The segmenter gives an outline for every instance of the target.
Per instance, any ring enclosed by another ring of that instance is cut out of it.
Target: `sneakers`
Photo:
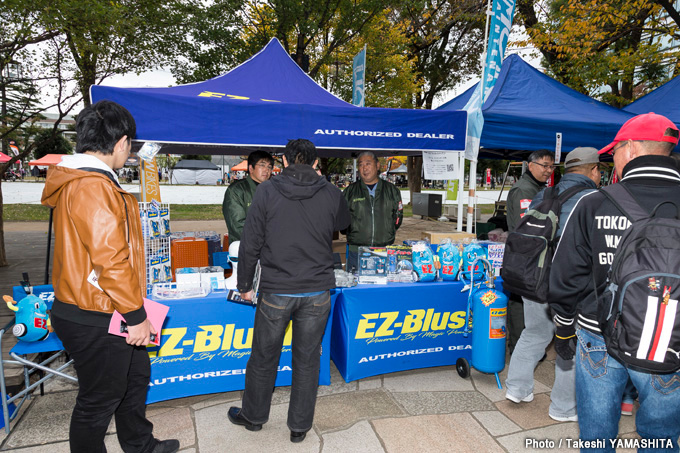
[[[506,392],[505,398],[515,403],[527,402],[531,402],[534,398],[534,394],[532,393],[521,399],[516,397],[512,395],[508,392],[507,394]]]
[[[633,410],[633,403],[622,402],[621,407],[621,415],[632,416]]]
[[[578,421],[578,416],[575,414],[571,416],[555,416],[551,414],[549,414],[550,418],[556,421],[561,422],[573,422]]]

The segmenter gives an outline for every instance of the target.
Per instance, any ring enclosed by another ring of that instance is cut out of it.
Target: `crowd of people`
[[[678,142],[678,128],[666,118],[652,113],[635,117],[623,125],[613,142],[601,150],[585,147],[568,152],[557,191],[574,193],[559,211],[559,239],[550,276],[550,304],[541,304],[527,298],[511,297],[507,321],[508,348],[511,355],[506,383],[506,398],[519,405],[533,400],[534,371],[552,341],[558,354],[548,416],[558,421],[578,421],[582,441],[616,439],[620,414],[630,413],[628,405],[639,399],[636,421],[639,437],[677,452],[680,432],[680,372],[657,373],[636,369],[608,354],[608,333],[600,328],[598,298],[607,284],[609,267],[620,237],[628,226],[618,204],[600,191],[600,155],[611,154],[620,183],[646,209],[665,218],[680,217],[680,173],[671,152]],[[144,410],[151,368],[145,348],[154,332],[142,305],[146,294],[141,224],[136,199],[121,188],[118,173],[128,158],[136,128],[134,119],[124,107],[109,101],[99,101],[78,114],[76,155],[68,156],[48,174],[41,202],[54,209],[55,238],[53,327],[75,363],[80,388],[71,420],[69,441],[73,452],[104,451],[104,438],[111,418],[115,416],[118,439],[124,452],[177,452],[178,440],[157,440]],[[301,442],[312,427],[317,394],[321,341],[330,311],[330,290],[335,286],[332,241],[337,230],[347,235],[347,267],[357,266],[357,247],[391,245],[404,218],[400,190],[378,176],[378,158],[368,151],[357,156],[360,178],[342,191],[320,174],[316,148],[310,140],[289,140],[283,154],[283,172],[272,179],[274,157],[263,151],[252,152],[248,158],[248,176],[225,189],[223,212],[231,241],[240,240],[238,288],[244,300],[253,299],[253,279],[258,261],[262,266],[251,353],[241,405],[231,407],[226,415],[231,422],[257,432],[268,421],[278,361],[287,324],[293,320],[293,374],[288,416],[291,442]],[[556,168],[554,155],[547,150],[530,153],[526,172],[515,184],[508,195],[507,222],[510,230],[516,229],[525,212],[543,201],[546,182]],[[120,311],[128,325],[128,338],[107,334],[112,311]],[[677,305],[676,288],[663,288]],[[600,450],[613,450],[606,443]]]

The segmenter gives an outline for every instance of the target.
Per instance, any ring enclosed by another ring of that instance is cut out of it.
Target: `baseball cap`
[[[665,135],[667,128],[678,130],[677,126],[666,117],[651,112],[644,114],[638,115],[625,122],[618,132],[613,142],[600,150],[598,154],[608,153],[617,143],[627,140],[640,140],[664,142],[669,142],[677,145],[679,138]]]
[[[599,158],[598,149],[591,147],[577,147],[567,154],[565,162],[565,169],[581,165],[588,164],[594,164],[599,163]]]

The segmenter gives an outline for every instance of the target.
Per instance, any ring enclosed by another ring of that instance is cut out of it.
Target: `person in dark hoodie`
[[[302,139],[288,141],[283,156],[284,170],[280,176],[261,183],[253,198],[245,223],[238,256],[239,264],[237,287],[245,301],[253,298],[253,280],[258,259],[261,265],[260,292],[255,319],[251,356],[247,364],[245,389],[241,407],[231,407],[228,412],[228,420],[251,431],[258,431],[268,421],[272,396],[285,330],[291,320],[293,332],[292,355],[292,384],[287,422],[292,442],[302,442],[312,426],[319,378],[321,343],[330,310],[330,289],[335,287],[332,247],[333,233],[348,227],[350,220],[349,210],[340,190],[317,173],[315,168],[318,164],[316,148],[312,142]]]
[[[79,390],[70,424],[69,441],[72,452],[105,452],[104,438],[112,417],[115,416],[118,441],[125,452],[171,453],[179,450],[179,442],[175,439],[159,441],[152,436],[153,425],[145,416],[147,389],[150,377],[150,363],[146,347],[154,330],[146,316],[142,300],[146,294],[143,240],[138,204],[135,197],[121,188],[115,171],[123,167],[129,155],[136,127],[133,117],[125,108],[111,101],[100,101],[79,112],[76,123],[77,140],[75,156],[65,156],[60,164],[49,171],[42,196],[42,204],[54,209],[55,246],[53,276],[55,299],[51,312],[52,326],[74,362],[78,380]],[[109,334],[108,328],[114,309],[123,315],[130,335],[126,338]]]

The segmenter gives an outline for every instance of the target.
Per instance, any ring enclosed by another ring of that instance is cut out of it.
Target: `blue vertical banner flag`
[[[465,158],[476,162],[479,151],[480,142],[484,120],[482,112],[482,106],[492,90],[499,75],[511,29],[515,6],[515,0],[493,0],[491,19],[486,56],[483,72],[483,78],[477,86],[468,102],[464,108],[468,113],[468,133],[466,143]]]
[[[366,57],[366,45],[353,59],[353,95],[352,104],[361,107],[365,107],[365,79]]]

